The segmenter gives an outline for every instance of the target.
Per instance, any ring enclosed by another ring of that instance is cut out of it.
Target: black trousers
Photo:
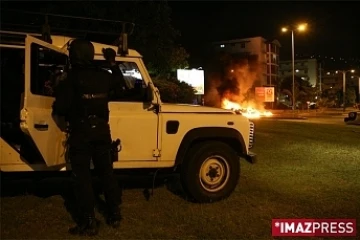
[[[98,125],[94,128],[89,127],[86,123],[79,126],[75,126],[70,133],[69,142],[69,154],[75,186],[75,193],[81,214],[88,215],[93,215],[94,213],[95,202],[90,169],[90,161],[92,159],[95,170],[98,174],[103,188],[108,211],[116,211],[121,202],[121,191],[113,174],[113,168],[111,156],[111,141],[110,130],[108,124],[104,124]]]

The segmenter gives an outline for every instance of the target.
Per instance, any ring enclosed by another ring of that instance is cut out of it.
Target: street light
[[[346,96],[345,98],[346,90],[346,73],[348,72],[353,73],[356,71],[354,70],[339,70],[341,71],[336,71],[336,75],[338,73],[342,73],[343,75],[343,110],[345,113],[346,105]]]
[[[294,111],[295,109],[295,69],[294,50],[294,31],[298,31],[301,32],[306,31],[307,27],[307,24],[305,23],[295,26],[291,26],[291,28],[287,27],[284,27],[280,30],[285,33],[286,32],[291,31],[292,41],[292,78],[293,82],[292,91],[293,98],[292,99],[292,107]]]

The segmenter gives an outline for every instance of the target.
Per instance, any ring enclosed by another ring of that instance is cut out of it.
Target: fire
[[[273,114],[269,111],[261,111],[254,108],[250,106],[246,107],[243,107],[238,103],[233,102],[225,98],[222,102],[222,108],[232,110],[241,112],[244,116],[250,119],[257,119],[263,117],[271,117],[272,115]]]
[[[222,103],[222,108],[227,109],[233,110],[237,110],[241,109],[241,108],[240,104],[233,102],[229,101],[228,99],[224,99]]]

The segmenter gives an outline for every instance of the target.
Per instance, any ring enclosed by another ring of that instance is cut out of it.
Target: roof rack
[[[135,24],[131,22],[114,20],[95,18],[58,14],[47,13],[26,11],[15,9],[1,9],[1,11],[16,12],[18,13],[42,16],[44,17],[44,22],[42,26],[41,35],[42,39],[47,42],[51,43],[52,42],[51,38],[51,34],[49,20],[49,16],[70,19],[84,20],[88,21],[105,22],[109,22],[121,25],[122,29],[119,37],[114,41],[118,48],[118,54],[123,55],[128,55],[128,36],[132,34],[134,30]],[[106,32],[95,31],[75,30],[71,30],[72,32],[93,33],[106,34]],[[18,25],[16,24],[2,22],[1,26],[12,25]],[[36,27],[33,25],[26,25],[29,27]],[[61,30],[67,30],[66,28]]]

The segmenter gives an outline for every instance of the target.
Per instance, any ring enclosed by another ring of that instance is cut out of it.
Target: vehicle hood
[[[161,104],[161,112],[178,113],[214,113],[214,114],[218,113],[222,113],[222,114],[226,113],[230,114],[234,114],[235,113],[231,110],[221,109],[223,108],[207,107],[198,105],[178,104],[174,104],[165,103]]]

